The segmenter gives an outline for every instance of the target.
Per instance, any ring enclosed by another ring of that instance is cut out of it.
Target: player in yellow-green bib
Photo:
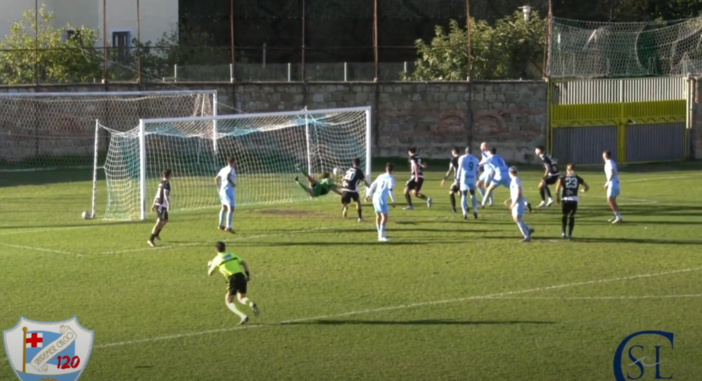
[[[327,194],[331,191],[340,195],[342,194],[337,188],[337,187],[332,181],[329,173],[324,173],[322,176],[322,180],[317,180],[311,176],[306,173],[303,169],[296,165],[296,169],[307,179],[309,186],[304,185],[299,181],[298,177],[295,177],[295,182],[307,193],[312,197],[316,197],[323,196]]]
[[[247,284],[250,279],[250,274],[247,263],[235,254],[225,252],[227,246],[222,242],[216,242],[217,255],[212,261],[208,262],[208,275],[212,275],[218,268],[220,272],[228,281],[228,291],[225,297],[225,303],[230,310],[240,317],[241,320],[239,324],[243,324],[247,323],[249,319],[247,315],[238,310],[234,302],[234,295],[236,294],[238,303],[250,306],[255,316],[259,316],[259,311],[255,303],[246,296]]]

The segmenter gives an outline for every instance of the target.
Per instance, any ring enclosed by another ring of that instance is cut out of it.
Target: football
[[[337,167],[335,167],[333,170],[333,174],[338,176],[339,174],[340,176],[341,170]]]
[[[85,219],[90,219],[91,217],[91,216],[90,212],[86,211],[85,211],[83,212],[82,213],[82,218]]]

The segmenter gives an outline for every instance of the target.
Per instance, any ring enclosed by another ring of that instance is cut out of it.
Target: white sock
[[[376,229],[379,235],[380,235],[381,229],[381,225],[378,223],[376,223]]]
[[[482,199],[485,195],[484,188],[480,187],[478,187],[478,191]]]
[[[462,209],[464,214],[467,214],[468,207],[467,202],[467,196],[462,194],[461,197],[461,203]]]
[[[530,237],[529,236],[529,229],[527,225],[522,221],[518,221],[517,224],[520,231],[523,234],[524,238]]]
[[[247,316],[243,313],[239,311],[238,310],[233,302],[226,305],[228,308],[242,319],[245,319]]]
[[[230,209],[227,212],[227,228],[231,228],[233,217],[233,212],[230,207]]]
[[[475,213],[477,213],[477,198],[475,196],[471,195],[471,199],[473,211]]]
[[[380,228],[379,236],[381,237],[385,237],[385,233],[386,227],[385,225],[381,225]]]

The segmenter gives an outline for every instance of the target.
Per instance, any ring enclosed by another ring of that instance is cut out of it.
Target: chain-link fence
[[[219,82],[280,81],[355,81],[438,80],[455,79],[444,74],[459,65],[460,78],[497,79],[542,78],[545,49],[547,0],[500,0],[482,1],[448,0],[103,0],[52,7],[36,0],[14,0],[0,6],[0,84],[99,83],[104,81],[155,82],[215,81]],[[508,50],[524,50],[509,62],[505,61],[505,53],[495,47],[510,43]],[[459,28],[450,33],[448,28],[452,19]],[[451,61],[453,66],[432,63],[441,60]],[[436,27],[444,28],[444,34],[437,38]],[[416,41],[425,41],[424,50]]]

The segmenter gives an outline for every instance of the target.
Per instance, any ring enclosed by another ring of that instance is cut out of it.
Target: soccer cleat
[[[568,238],[568,240],[572,240],[573,239],[572,235],[569,235]]]
[[[622,222],[624,221],[620,218],[622,217],[615,217],[612,221],[611,223],[613,224],[617,224]]]
[[[457,213],[457,210],[456,209],[452,209],[451,213],[452,212],[453,213]]]
[[[388,242],[391,240],[387,237],[379,237],[378,241],[381,242]]]
[[[531,241],[531,237],[526,237],[520,241],[524,243],[526,242],[530,242]]]
[[[562,239],[566,239],[566,234],[564,233],[562,233]]]
[[[234,230],[232,228],[229,228],[225,229],[225,233],[226,232],[233,234],[236,234]]]
[[[616,217],[614,218],[608,219],[607,222],[609,223],[613,223],[616,219]]]
[[[529,237],[531,237],[531,236],[535,231],[534,229],[530,228],[529,231]]]
[[[154,247],[155,247],[155,245],[153,241],[152,240],[148,240],[147,243],[149,246]]]
[[[474,219],[478,219],[478,213],[476,212],[473,213]]]
[[[239,325],[243,325],[247,323],[248,323],[249,319],[248,317],[244,317],[244,318],[240,320]]]
[[[467,220],[467,213],[463,213],[463,219],[466,220]]]
[[[358,218],[357,221],[359,223],[363,222],[363,219],[362,218]]]
[[[260,312],[260,311],[255,303],[252,303],[251,308],[255,316],[259,316]]]
[[[527,203],[527,207],[530,213],[534,210],[533,209],[530,203]]]
[[[222,231],[226,230],[225,229],[225,227],[220,225],[219,227],[218,225],[218,229]]]
[[[428,208],[431,208],[432,204],[432,198],[427,198],[427,204]]]
[[[407,206],[403,209],[406,210],[413,210],[413,206],[411,205]]]
[[[552,206],[554,202],[553,200],[549,198],[548,203],[547,202],[546,207],[548,207]]]
[[[546,206],[546,205],[545,201],[543,201],[536,207],[538,208],[542,208]]]

